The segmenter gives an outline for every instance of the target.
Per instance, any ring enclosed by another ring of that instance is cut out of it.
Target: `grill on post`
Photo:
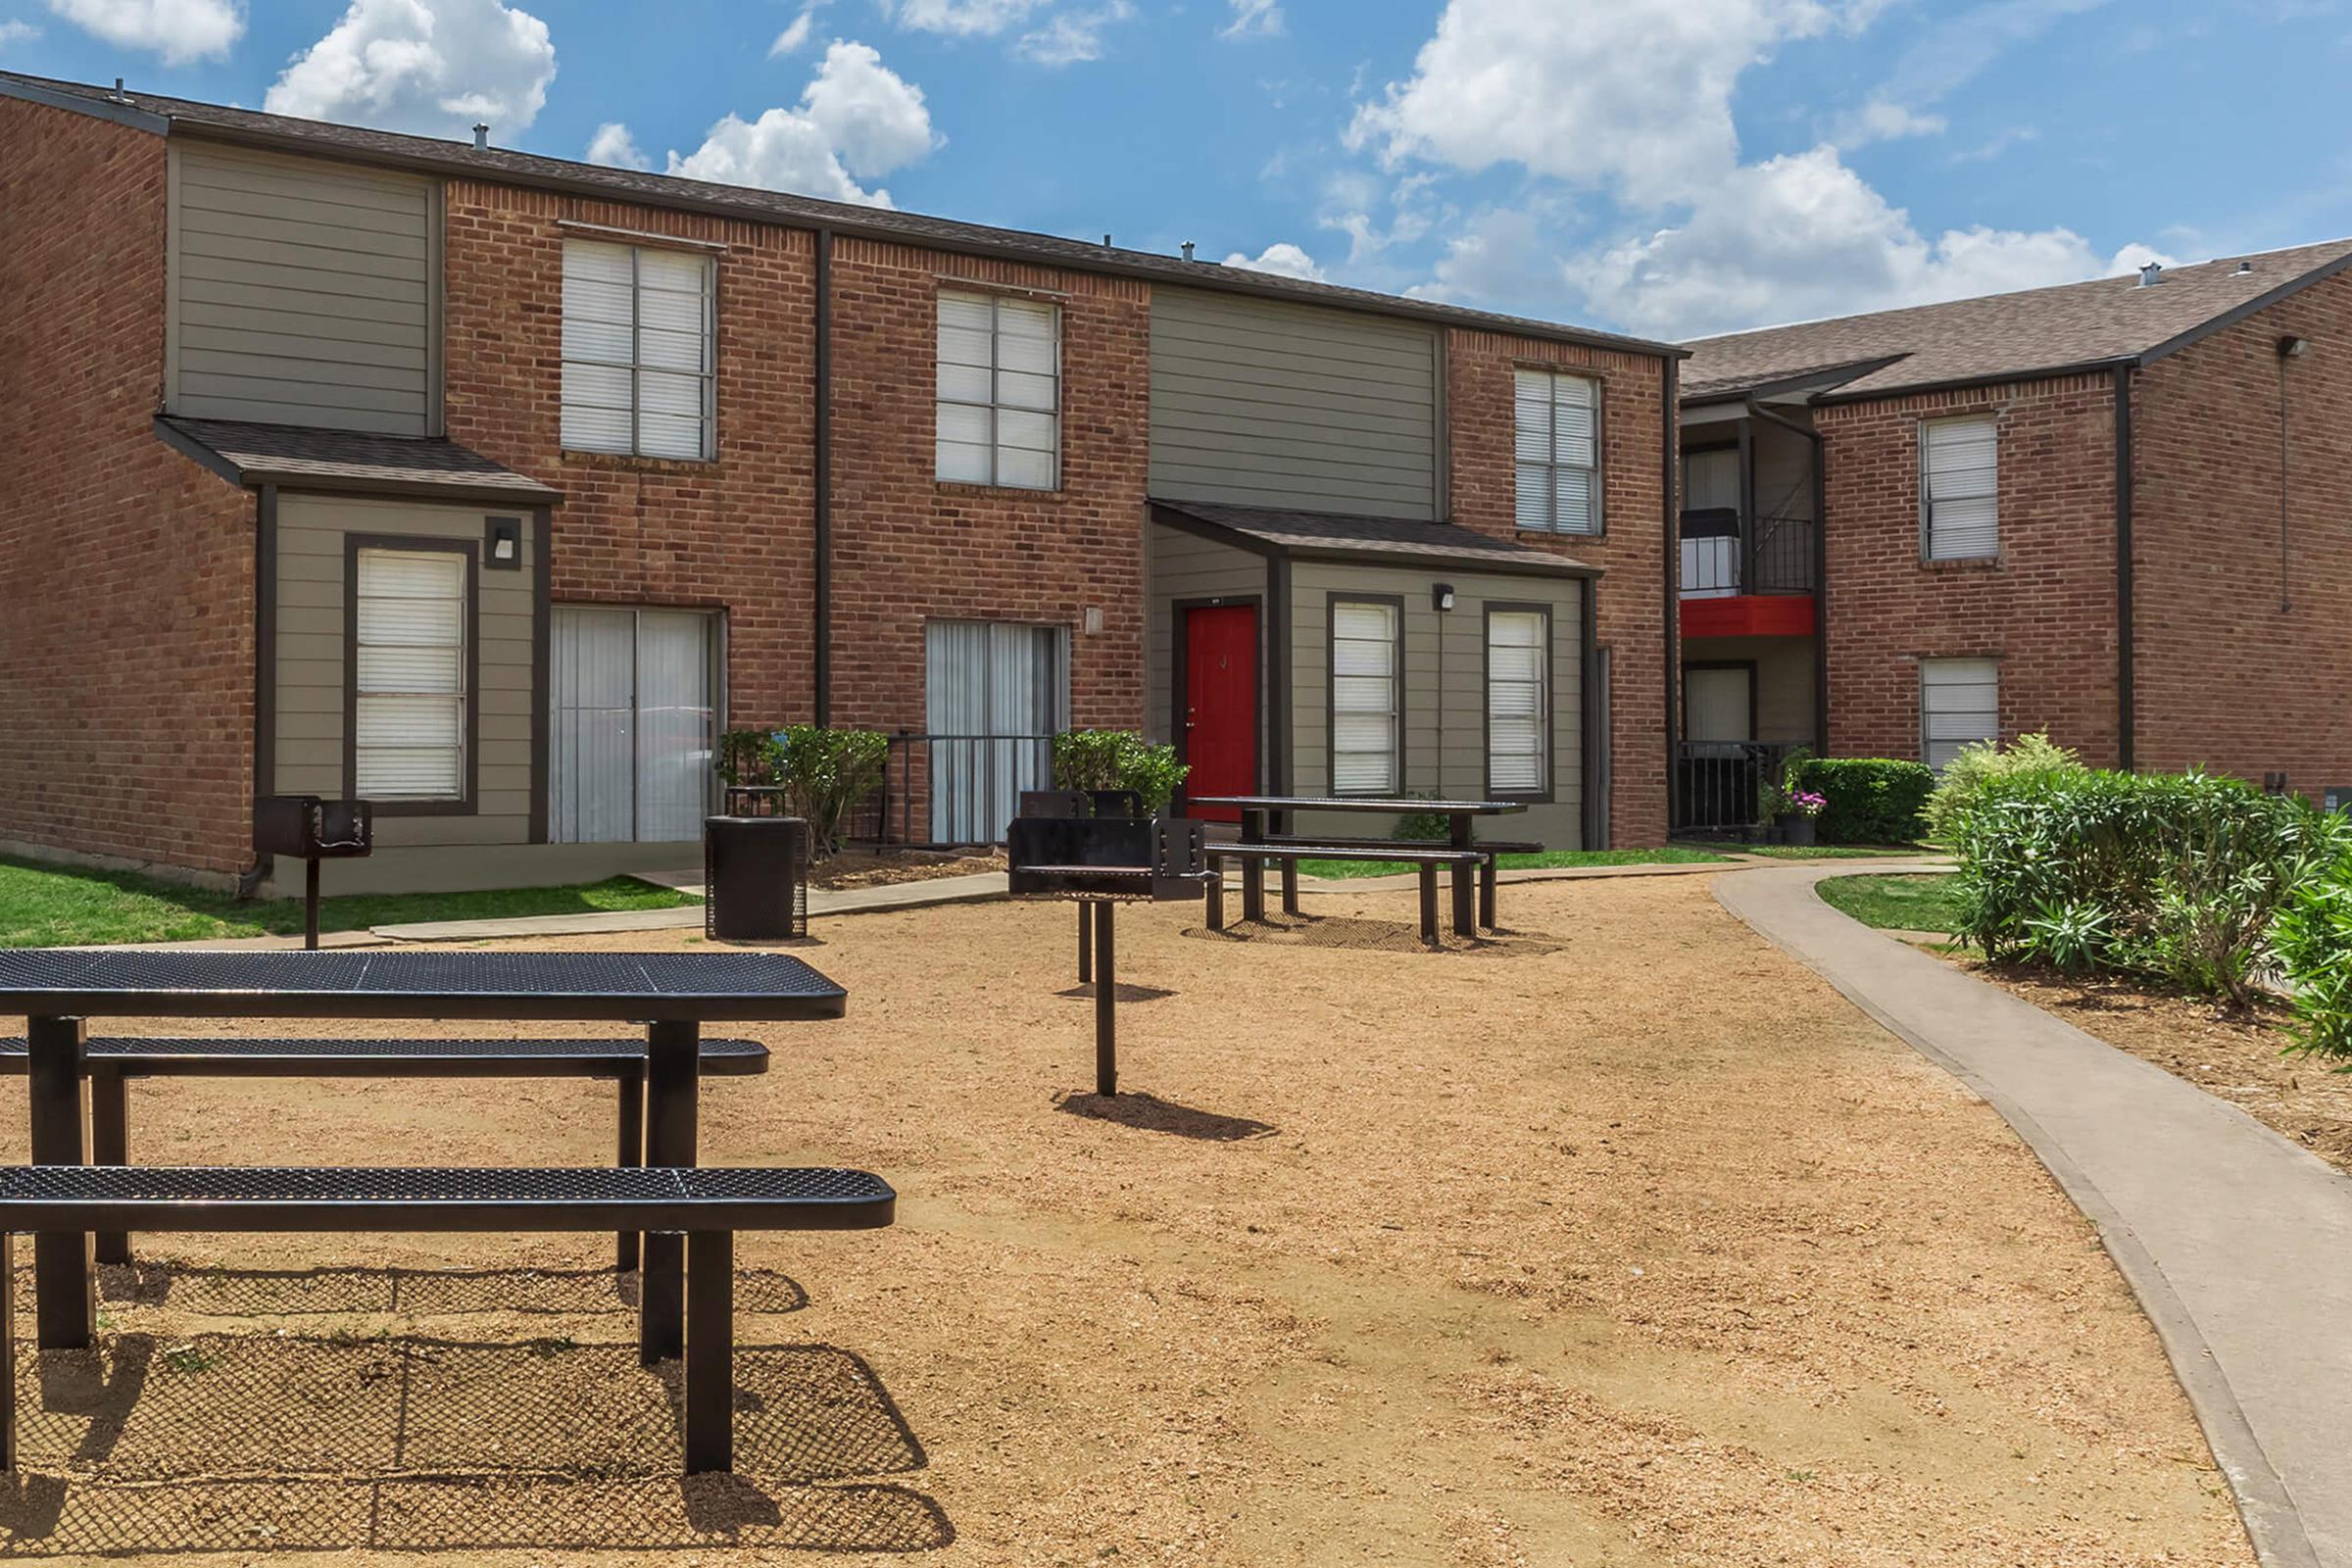
[[[356,800],[325,800],[315,795],[263,797],[255,800],[254,845],[257,855],[299,858],[305,861],[306,949],[318,948],[320,859],[330,858],[365,858],[372,849],[372,809],[368,802]]]
[[[1079,978],[1095,985],[1098,1094],[1116,1095],[1116,988],[1113,950],[1113,910],[1118,903],[1174,902],[1200,898],[1215,874],[1206,868],[1204,824],[1181,818],[1145,817],[1134,792],[1039,791],[1022,794],[1021,814],[1009,824],[1007,836],[1008,894],[1017,899],[1064,899],[1078,902],[1080,924]]]

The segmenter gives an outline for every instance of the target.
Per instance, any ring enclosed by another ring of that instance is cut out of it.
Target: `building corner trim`
[[[2133,508],[2132,366],[2121,364],[2114,372],[2116,586],[2117,590],[2117,679],[2118,767],[2126,772],[2135,768],[2135,719]]]
[[[1666,834],[1671,837],[1679,812],[1677,766],[1680,736],[1680,718],[1678,699],[1680,653],[1679,601],[1679,511],[1677,494],[1680,463],[1679,364],[1670,358],[1662,362],[1661,446],[1663,619],[1662,624]]]
[[[813,231],[813,408],[812,718],[817,727],[829,726],[832,716],[832,572],[831,352],[832,348],[831,276],[833,230],[821,225]]]

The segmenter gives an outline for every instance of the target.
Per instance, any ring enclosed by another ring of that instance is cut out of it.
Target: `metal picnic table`
[[[645,1163],[653,1167],[696,1165],[701,1024],[721,1021],[797,1021],[841,1017],[847,1004],[843,988],[795,956],[771,953],[164,952],[102,950],[0,951],[0,1011],[27,1017],[31,1162],[39,1166],[85,1163],[82,1092],[85,1020],[93,1016],[512,1020],[642,1023],[647,1031]],[[33,1245],[39,1343],[43,1348],[86,1347],[94,1329],[95,1302],[87,1234],[39,1234]],[[641,1293],[648,1353],[675,1356],[683,1340],[685,1265],[682,1236],[647,1235],[643,1248]]]
[[[1441,814],[1448,817],[1448,848],[1460,851],[1475,850],[1474,826],[1477,819],[1526,811],[1526,802],[1422,800],[1409,798],[1354,796],[1317,797],[1236,795],[1190,797],[1189,806],[1239,809],[1242,844],[1268,844],[1267,817],[1304,811],[1355,812],[1377,814]],[[1474,930],[1473,867],[1457,863],[1451,871],[1452,916],[1457,931]],[[1248,859],[1243,868],[1246,909],[1254,913],[1263,907],[1263,865]]]

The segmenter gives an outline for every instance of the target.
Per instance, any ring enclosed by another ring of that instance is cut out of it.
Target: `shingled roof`
[[[338,490],[526,506],[557,501],[563,493],[444,438],[401,436],[158,416],[153,424],[160,438],[235,483],[250,486],[277,484],[309,490]]]
[[[2154,286],[2127,276],[1737,333],[1692,341],[1681,383],[1685,403],[1705,402],[1782,385],[1812,384],[1823,398],[1844,400],[1945,385],[1977,383],[2150,360],[2352,264],[2352,238],[2164,270]]]
[[[1259,552],[1295,559],[1348,561],[1371,564],[1450,564],[1517,575],[1595,576],[1598,568],[1511,540],[1494,537],[1452,523],[1156,499],[1152,503],[1154,519],[1198,532],[1203,529]]]
[[[1492,313],[1029,231],[1007,229],[757,188],[722,184],[271,114],[163,96],[0,72],[0,93],[109,118],[167,134],[190,133],[284,151],[305,152],[424,172],[554,189],[598,198],[697,211],[1087,271],[1350,310],[1679,360],[1683,351],[1674,345],[1568,324]]]

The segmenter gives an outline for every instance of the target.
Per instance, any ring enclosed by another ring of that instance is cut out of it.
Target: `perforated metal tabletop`
[[[840,986],[795,956],[770,953],[594,953],[21,950],[0,952],[0,1013],[77,1016],[229,1016],[636,1021],[791,1021],[841,1016],[847,996]]]

